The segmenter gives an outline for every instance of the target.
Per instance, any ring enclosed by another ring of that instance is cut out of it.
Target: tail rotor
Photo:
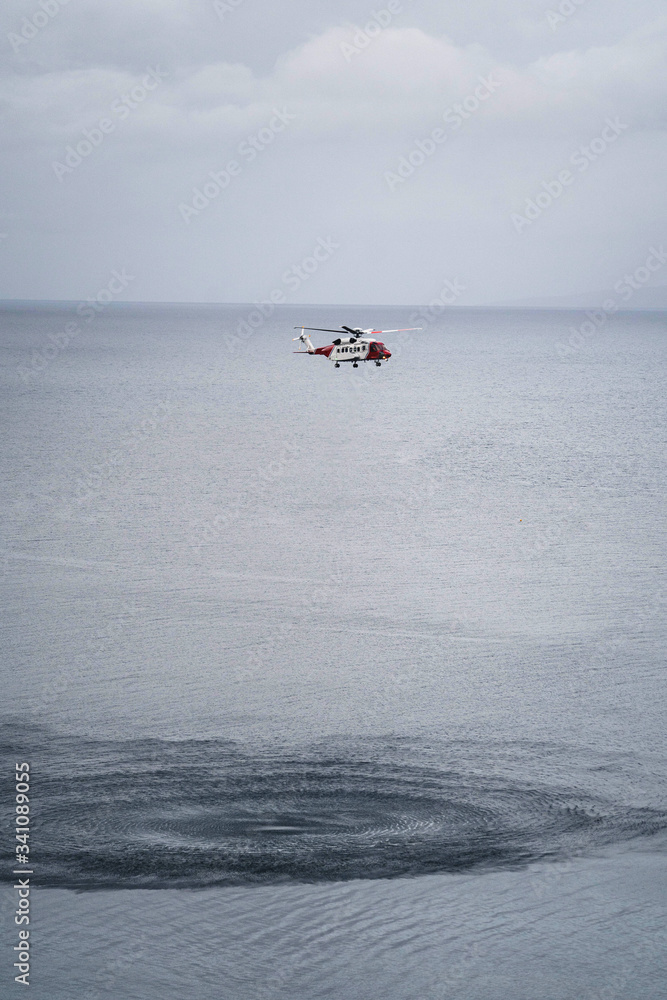
[[[314,345],[312,343],[309,333],[305,333],[305,327],[301,327],[301,333],[298,337],[292,338],[294,343],[296,340],[305,345],[308,353],[314,353],[315,351]]]

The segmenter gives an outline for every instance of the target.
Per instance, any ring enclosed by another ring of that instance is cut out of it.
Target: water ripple
[[[68,741],[36,772],[33,849],[41,884],[81,888],[197,886],[389,878],[490,867],[518,866],[543,858],[560,858],[667,828],[667,814],[660,809],[629,807],[576,788],[518,779],[507,774],[484,774],[463,750],[440,765],[437,756],[375,743],[372,753],[310,749],[301,753],[245,753],[227,741],[170,743],[152,740],[130,743]]]

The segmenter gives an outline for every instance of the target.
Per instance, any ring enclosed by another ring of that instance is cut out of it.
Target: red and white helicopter
[[[342,362],[351,362],[354,368],[358,367],[358,361],[374,361],[377,366],[391,357],[391,353],[380,340],[375,339],[377,335],[418,330],[423,328],[406,328],[399,330],[362,330],[358,328],[351,328],[343,325],[339,331],[326,328],[318,328],[294,327],[302,331],[300,335],[292,339],[306,345],[306,353],[300,349],[294,353],[317,355],[325,356],[334,362],[334,367],[338,368]],[[315,348],[307,331],[332,332],[342,335],[333,340],[332,344],[322,347]]]

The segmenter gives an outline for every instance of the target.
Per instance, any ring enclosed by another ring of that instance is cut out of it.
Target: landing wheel
[[[354,362],[353,364],[353,368],[357,368],[358,366],[357,362]]]
[[[380,367],[381,366],[381,362],[379,361],[377,361],[375,362],[376,366]]]
[[[337,361],[335,364],[335,368],[339,368],[340,366],[340,365]]]

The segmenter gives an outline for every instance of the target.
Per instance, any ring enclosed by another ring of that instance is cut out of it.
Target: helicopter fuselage
[[[348,338],[339,338],[335,343],[322,347],[315,348],[314,354],[322,355],[337,363],[349,362],[356,363],[360,361],[382,361],[391,357],[391,353],[382,342],[368,338]]]

